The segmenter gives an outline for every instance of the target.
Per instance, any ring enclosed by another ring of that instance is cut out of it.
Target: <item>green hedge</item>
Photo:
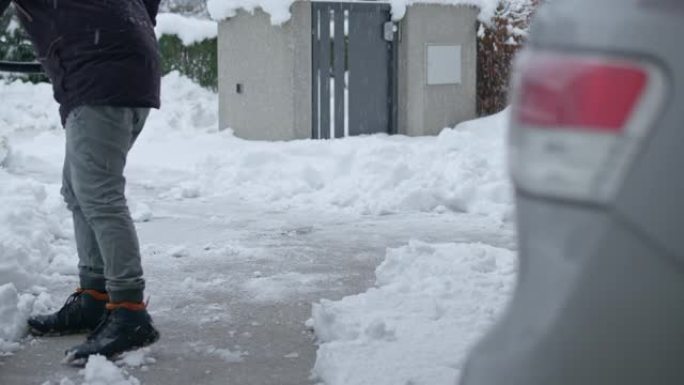
[[[165,35],[160,40],[160,47],[162,58],[162,68],[164,74],[174,71],[178,71],[182,74],[192,79],[202,86],[216,91],[218,87],[217,56],[217,38],[210,39],[187,46],[183,45],[182,41],[177,36]],[[17,28],[12,31],[8,30],[13,16],[12,12],[8,11],[0,17],[0,60],[13,61],[34,61],[35,57],[32,46],[28,38],[21,28]],[[35,82],[44,82],[49,80],[43,75],[28,75],[0,73],[0,79],[25,79]]]
[[[172,71],[178,71],[182,74],[187,76],[202,86],[216,91],[218,88],[218,76],[217,39],[208,39],[201,42],[186,46],[182,42],[177,36],[171,35],[164,35],[160,40],[160,46],[162,57],[163,71],[165,74]]]

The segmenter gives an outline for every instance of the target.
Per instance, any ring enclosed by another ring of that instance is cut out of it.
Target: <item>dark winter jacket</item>
[[[160,0],[14,0],[22,25],[30,36],[38,57],[53,85],[55,99],[59,104],[63,125],[71,110],[81,105],[103,105],[127,107],[159,107],[161,68],[158,45],[153,29]]]

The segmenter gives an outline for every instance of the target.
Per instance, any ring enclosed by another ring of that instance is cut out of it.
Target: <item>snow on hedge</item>
[[[260,8],[271,16],[272,24],[279,25],[289,20],[291,16],[290,7],[297,0],[208,0],[207,7],[211,17],[215,20],[222,20],[234,16],[237,10],[242,9],[252,13],[255,9]],[[448,5],[468,5],[480,8],[480,20],[486,22],[492,18],[500,0],[388,0],[382,2],[391,4],[393,17],[396,20],[403,18],[406,12],[406,8],[411,5],[421,3]],[[522,0],[503,0],[504,2],[515,3]]]
[[[180,38],[185,46],[200,42],[204,40],[216,38],[218,34],[218,27],[215,21],[196,18],[170,13],[162,13],[157,16],[157,24],[155,28],[155,32],[159,38],[164,35],[174,35]]]

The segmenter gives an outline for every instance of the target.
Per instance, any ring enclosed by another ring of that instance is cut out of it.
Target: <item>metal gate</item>
[[[312,51],[313,64],[312,137],[316,139],[338,138],[353,135],[396,132],[396,38],[397,33],[396,26],[391,22],[390,5],[385,3],[358,3],[312,2]]]

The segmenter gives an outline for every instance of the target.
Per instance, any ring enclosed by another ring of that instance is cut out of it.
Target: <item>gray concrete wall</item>
[[[241,11],[233,18],[220,22],[219,27],[218,53],[219,67],[219,119],[221,128],[232,128],[238,137],[256,140],[282,140],[311,138],[311,6],[310,2],[296,2],[292,8],[292,19],[283,25],[274,27],[271,23],[270,16],[260,10],[250,13]],[[242,93],[237,92],[237,84],[242,84]]]
[[[398,75],[399,133],[412,136],[429,135],[437,135],[444,127],[452,127],[459,123],[476,117],[477,23],[478,9],[470,6],[459,6],[416,4],[408,8],[406,16],[400,23],[401,37],[399,52]],[[462,80],[460,84],[428,85],[427,78],[427,51],[429,45],[461,45]]]

